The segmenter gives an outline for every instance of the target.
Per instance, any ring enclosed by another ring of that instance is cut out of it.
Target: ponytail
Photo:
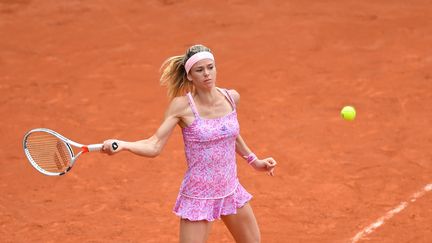
[[[188,49],[184,55],[176,56],[171,57],[164,61],[160,69],[161,71],[160,84],[163,86],[167,86],[168,92],[168,96],[171,100],[178,96],[182,96],[189,92],[194,92],[194,86],[192,82],[188,80],[185,68],[185,64],[188,59],[193,55],[199,52],[206,51],[211,52],[209,48],[202,45],[193,45]]]
[[[184,95],[189,92],[193,92],[193,84],[187,78],[186,72],[184,66],[184,62],[185,54],[180,56],[175,56],[171,57],[164,61],[161,67],[161,72],[162,72],[160,80],[161,85],[166,86],[168,90],[168,96],[171,100],[176,97]]]

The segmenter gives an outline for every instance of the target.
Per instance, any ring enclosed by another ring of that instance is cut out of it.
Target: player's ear
[[[192,78],[189,72],[187,75],[187,79],[190,81],[192,81]]]

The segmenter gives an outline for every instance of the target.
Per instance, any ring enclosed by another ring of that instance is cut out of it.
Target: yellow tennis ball
[[[354,107],[350,106],[346,106],[342,108],[341,113],[342,118],[349,121],[353,121],[355,119],[356,115],[356,111]]]

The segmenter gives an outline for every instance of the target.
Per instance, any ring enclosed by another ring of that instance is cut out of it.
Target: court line
[[[366,236],[372,233],[378,228],[383,225],[386,221],[390,219],[400,212],[406,208],[409,204],[414,202],[426,194],[427,192],[432,191],[432,183],[425,186],[420,190],[413,194],[409,199],[409,200],[401,202],[398,206],[389,211],[383,216],[379,218],[374,222],[357,233],[352,239],[351,243],[355,243],[357,242]]]

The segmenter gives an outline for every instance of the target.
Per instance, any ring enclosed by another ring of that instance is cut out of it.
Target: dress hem
[[[236,207],[234,212],[231,213],[221,214],[217,218],[213,217],[209,218],[202,217],[204,218],[195,218],[197,219],[190,217],[183,217],[183,216],[180,212],[176,212],[175,210],[172,211],[174,214],[182,219],[188,220],[191,221],[205,221],[203,220],[210,222],[221,219],[221,216],[224,216],[237,214],[237,210],[243,207],[252,200],[253,196],[250,196],[246,201],[237,207]]]

